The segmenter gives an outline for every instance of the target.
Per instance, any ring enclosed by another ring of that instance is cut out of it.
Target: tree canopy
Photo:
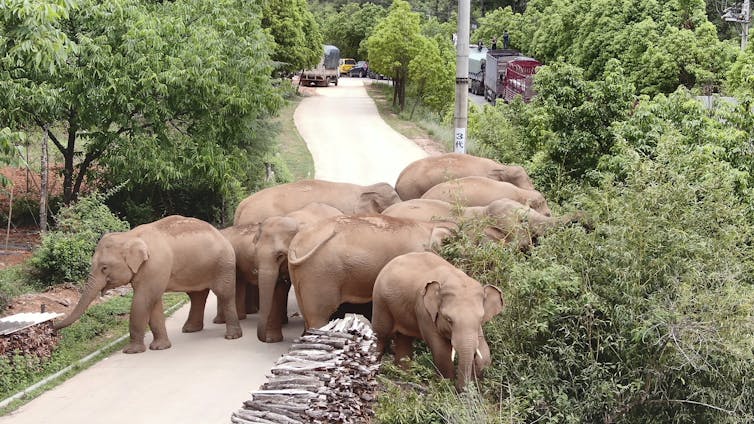
[[[278,62],[279,69],[289,72],[314,67],[322,56],[323,37],[319,26],[309,8],[306,0],[263,0],[262,5],[262,25],[271,35],[276,43],[272,53],[272,59]]]
[[[370,65],[375,71],[391,77],[394,83],[394,89],[393,104],[403,109],[405,105],[406,86],[408,82],[410,61],[418,54],[423,44],[423,38],[421,34],[420,19],[419,15],[411,10],[409,3],[403,0],[395,0],[391,6],[388,15],[378,23],[373,33],[367,40],[368,54]]]
[[[26,42],[35,26],[17,22],[16,14],[30,2],[11,2],[16,12],[2,15],[4,28],[15,25],[20,30],[6,32],[0,59],[0,82],[9,94],[2,99],[2,122],[9,122],[10,131],[44,130],[64,158],[63,183],[65,202],[75,199],[86,177],[107,174],[114,182],[127,181],[134,187],[145,184],[167,189],[188,182],[227,194],[248,180],[249,158],[262,173],[260,159],[271,147],[267,141],[268,118],[277,111],[283,100],[269,80],[273,66],[269,56],[272,46],[260,23],[260,8],[249,2],[230,0],[207,2],[198,0],[158,3],[135,0],[82,1],[61,3],[59,12],[54,14],[44,7],[26,10],[30,22],[48,22],[44,27],[50,35],[32,42],[43,47],[32,51],[16,47]]]
[[[385,17],[388,9],[371,3],[365,3],[361,6],[357,3],[348,3],[343,6],[339,12],[328,16],[325,33],[325,43],[335,45],[340,49],[341,57],[354,58],[367,58],[367,52],[364,41],[371,35],[378,21]]]
[[[494,11],[481,18],[479,28],[473,35],[474,40],[486,40],[508,30],[513,48],[517,48],[546,64],[561,60],[584,69],[586,79],[601,79],[609,59],[619,59],[629,80],[641,94],[671,93],[680,85],[690,88],[698,87],[702,92],[717,92],[722,85],[726,71],[736,56],[737,43],[718,40],[716,27],[707,19],[705,2],[700,0],[659,3],[650,0],[644,1],[618,2],[602,0],[598,1],[531,0],[523,12],[515,12],[510,7]]]

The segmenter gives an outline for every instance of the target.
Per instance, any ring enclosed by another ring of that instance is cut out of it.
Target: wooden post
[[[41,149],[40,182],[40,206],[39,210],[40,216],[40,233],[45,234],[47,230],[47,211],[48,189],[48,135],[49,129],[46,124],[44,127],[44,133],[42,138]]]

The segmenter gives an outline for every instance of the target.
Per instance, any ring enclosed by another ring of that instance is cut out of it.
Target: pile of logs
[[[295,340],[288,353],[283,355],[272,368],[268,381],[259,390],[252,393],[252,398],[244,402],[244,407],[232,414],[231,422],[239,424],[260,423],[294,424],[303,423],[369,423],[373,414],[372,404],[376,397],[376,376],[379,366],[375,352],[376,340],[369,321],[360,315],[348,314],[345,318],[333,321],[319,329],[307,330],[303,336]]]
[[[52,328],[52,322],[48,321],[35,325],[31,326],[7,335],[0,336],[0,354],[7,357],[12,360],[14,355],[35,355],[41,358],[47,358],[51,356],[53,350],[59,341],[59,337]]]

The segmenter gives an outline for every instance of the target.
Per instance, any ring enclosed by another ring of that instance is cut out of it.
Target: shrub
[[[674,422],[734,423],[754,421],[754,322],[751,318],[754,302],[751,232],[747,204],[738,196],[738,172],[718,157],[717,150],[705,145],[688,146],[669,135],[660,139],[653,158],[644,157],[629,149],[620,153],[629,173],[624,183],[617,184],[611,175],[603,175],[601,187],[580,197],[596,227],[592,233],[571,226],[549,234],[527,257],[492,244],[477,246],[471,237],[457,237],[444,251],[445,256],[483,284],[498,284],[503,291],[507,307],[485,329],[493,355],[493,364],[481,389],[500,406],[500,418],[512,422],[623,422],[627,423]]]
[[[63,282],[78,282],[84,279],[88,274],[91,258],[97,243],[103,234],[114,231],[125,231],[129,228],[128,224],[117,217],[105,206],[104,202],[106,195],[95,193],[80,199],[70,206],[61,208],[55,218],[56,224],[54,229],[43,236],[41,244],[29,261],[31,277],[44,287]]]

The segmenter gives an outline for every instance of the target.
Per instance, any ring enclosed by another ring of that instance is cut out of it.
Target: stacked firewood
[[[12,360],[14,355],[34,355],[41,358],[47,358],[51,356],[54,348],[59,343],[59,336],[54,332],[51,321],[47,321],[36,325],[31,326],[7,335],[0,336],[0,355],[6,356]]]
[[[375,350],[376,340],[369,321],[360,315],[348,314],[345,318],[333,321],[319,329],[307,330],[303,336],[295,340],[288,353],[283,355],[272,368],[268,381],[259,390],[252,393],[252,398],[244,402],[244,408],[232,413],[231,422],[239,424],[262,423],[296,424],[301,423],[368,423],[373,415],[372,404],[376,397],[376,376],[379,366]]]

